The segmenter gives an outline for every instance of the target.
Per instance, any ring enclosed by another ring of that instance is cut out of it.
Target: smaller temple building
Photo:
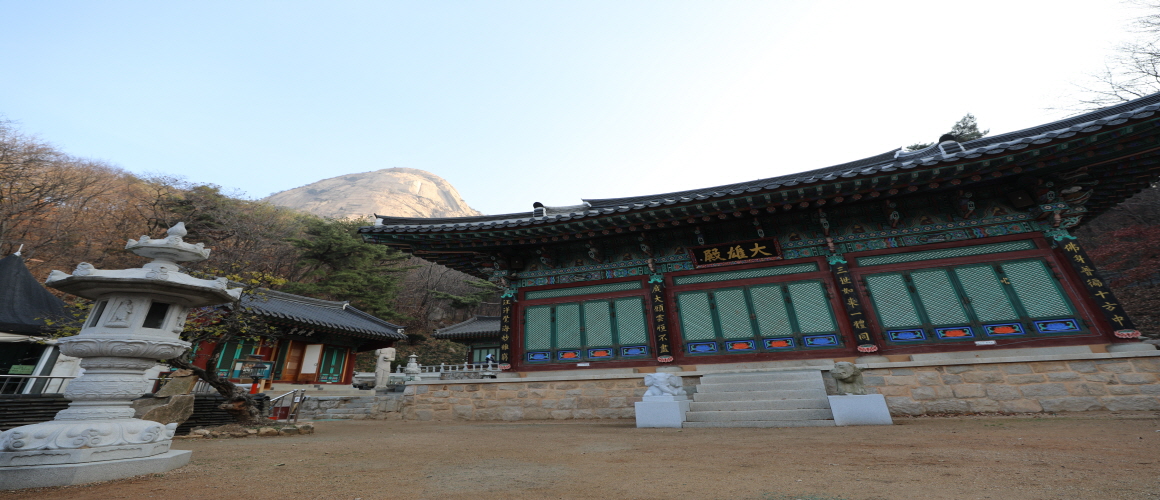
[[[42,337],[68,316],[65,303],[50,292],[34,278],[27,268],[21,255],[17,252],[0,260],[0,394],[24,394],[39,393],[47,382],[49,376],[65,377],[75,375],[79,367],[76,359],[61,355],[52,341],[45,342]],[[70,362],[58,363],[62,358],[67,358]]]
[[[476,315],[470,319],[438,330],[433,334],[433,338],[451,340],[464,344],[468,350],[465,362],[474,363],[487,363],[487,355],[492,354],[492,360],[499,360],[502,342],[501,335],[501,317]]]
[[[273,362],[270,381],[274,383],[307,384],[350,384],[354,373],[356,353],[393,346],[396,341],[406,339],[403,327],[378,318],[351,306],[349,302],[329,301],[263,289],[260,293],[244,297],[240,304],[280,329],[277,340],[229,342],[223,349],[215,368],[220,376],[242,383],[243,360],[250,354],[264,355],[265,359]],[[215,347],[213,343],[201,343],[193,364],[206,369]]]

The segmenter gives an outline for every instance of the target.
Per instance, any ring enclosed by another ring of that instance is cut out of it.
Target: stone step
[[[704,402],[690,402],[690,410],[694,412],[705,411],[738,411],[763,410],[823,409],[830,409],[827,399],[794,399],[772,400]]]
[[[766,382],[808,380],[818,379],[821,376],[819,370],[812,370],[810,371],[789,371],[767,372],[735,373],[713,374],[707,374],[702,377],[701,384],[708,383],[716,384],[723,383]]]
[[[827,409],[762,410],[740,411],[691,411],[686,414],[686,420],[697,422],[720,421],[780,421],[803,420],[833,420],[831,409]]]
[[[776,382],[752,382],[730,383],[707,383],[703,382],[697,386],[697,393],[751,392],[763,392],[793,390],[811,390],[816,389],[825,390],[824,381],[819,377],[813,380],[782,381]]]
[[[747,401],[769,401],[801,399],[824,399],[826,395],[825,389],[802,389],[798,390],[763,391],[703,393],[699,391],[693,395],[693,401],[698,402]]]
[[[783,421],[763,420],[757,421],[687,421],[683,423],[683,428],[721,428],[728,427],[751,428],[799,427],[835,426],[834,420],[787,420]]]

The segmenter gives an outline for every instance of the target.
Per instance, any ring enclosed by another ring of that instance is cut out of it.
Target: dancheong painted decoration
[[[962,143],[948,136],[920,151],[894,150],[859,160],[791,175],[680,192],[612,199],[589,199],[576,206],[546,207],[538,203],[527,213],[440,219],[379,217],[375,225],[359,229],[366,242],[384,244],[493,282],[505,288],[501,338],[493,339],[505,368],[516,370],[649,366],[912,354],[935,352],[1131,342],[1139,333],[1070,231],[1154,182],[1160,172],[1160,98],[1159,94],[1060,121]]]

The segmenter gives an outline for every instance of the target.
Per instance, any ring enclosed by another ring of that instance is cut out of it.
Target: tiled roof
[[[460,323],[436,330],[433,336],[440,339],[455,339],[489,337],[499,335],[500,325],[500,316],[477,316]]]
[[[50,293],[29,271],[20,255],[14,254],[0,259],[0,332],[31,334],[43,333],[47,328],[45,318],[62,318],[66,316],[65,306],[63,301]]]
[[[581,219],[724,197],[877,175],[948,163],[1021,149],[1082,133],[1090,133],[1134,119],[1142,119],[1153,115],[1160,107],[1160,93],[1125,103],[1057,121],[1013,132],[981,138],[961,144],[953,151],[943,151],[938,144],[919,151],[909,152],[894,150],[854,161],[800,173],[720,186],[678,192],[621,198],[583,200],[585,204],[572,207],[547,207],[544,217],[534,217],[531,212],[485,216],[453,218],[425,218],[379,217],[382,221],[374,226],[361,228],[362,233],[402,233],[502,229]]]
[[[243,296],[242,305],[256,313],[271,318],[286,320],[303,326],[316,328],[357,337],[379,340],[400,340],[408,338],[400,331],[404,327],[390,323],[359,310],[346,302],[328,301],[264,289],[259,293]]]

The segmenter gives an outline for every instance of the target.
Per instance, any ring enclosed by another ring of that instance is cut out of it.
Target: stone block
[[[1114,384],[1116,383],[1114,375],[1106,373],[1096,373],[1092,374],[1084,374],[1083,379],[1091,382],[1104,383],[1110,383]]]
[[[910,389],[911,398],[917,401],[928,400],[933,400],[938,398],[938,396],[935,392],[934,388],[923,386]]]
[[[965,383],[960,375],[945,374],[945,373],[941,376],[944,384],[949,385],[953,385]]]
[[[299,428],[292,426],[287,427],[283,427],[279,429],[279,434],[284,435],[295,435],[299,434]]]
[[[1007,383],[1019,385],[1028,384],[1034,384],[1046,382],[1046,377],[1041,374],[1026,374],[1022,375],[1009,375],[1006,379]]]
[[[1072,371],[1080,373],[1094,373],[1098,371],[1094,362],[1090,361],[1069,361],[1068,366]]]
[[[958,398],[981,398],[985,396],[986,392],[984,388],[981,384],[961,384],[955,386],[952,388],[954,396]]]
[[[961,374],[967,372],[974,371],[974,365],[952,365],[944,367],[945,373],[950,374]]]
[[[441,398],[450,397],[450,391],[444,390],[439,390],[430,392],[430,397]]]
[[[422,421],[431,421],[434,416],[433,410],[426,409],[422,410],[415,410],[415,419]]]
[[[529,397],[529,391],[525,389],[526,390],[523,390],[517,391],[517,397],[520,398],[525,398]]]
[[[1000,402],[1000,411],[1007,413],[1042,412],[1042,406],[1035,400],[1025,400],[1016,400]]]
[[[609,408],[624,408],[627,404],[626,398],[622,397],[614,397],[609,399],[608,397],[607,404]]]
[[[523,411],[523,420],[546,420],[552,418],[548,410],[540,408],[529,408],[525,407]]]
[[[845,395],[841,396],[828,396],[835,424],[839,426],[872,425],[892,425],[892,421],[889,408],[884,397],[880,395]]]
[[[926,386],[943,385],[943,383],[939,373],[931,371],[924,371],[916,374],[917,381],[921,385]]]
[[[591,409],[607,407],[607,401],[605,398],[595,397],[579,397],[577,403],[577,408],[582,409]]]
[[[539,402],[542,400],[531,398],[521,400],[523,408],[535,408],[539,407]]]
[[[890,374],[896,376],[909,376],[914,375],[914,370],[907,368],[898,368],[894,369],[891,369]]]
[[[1031,364],[1033,370],[1037,373],[1055,372],[1067,370],[1067,365],[1063,362],[1036,362]]]
[[[1131,363],[1137,372],[1160,373],[1160,358],[1152,357],[1147,358],[1136,358],[1131,360]]]
[[[1122,374],[1120,373],[1129,373],[1135,371],[1132,363],[1125,361],[1105,362],[1113,360],[1099,360],[1096,362],[1099,372]]]
[[[1131,385],[1151,384],[1157,381],[1156,375],[1149,373],[1122,373],[1117,376],[1118,381],[1122,384]]]
[[[298,427],[301,434],[312,434],[315,432],[315,428],[313,424],[309,423],[305,423],[301,424],[297,424],[296,427]]]
[[[543,382],[540,382],[536,383],[530,383],[526,385],[530,389],[547,389],[549,388],[549,384]]]
[[[581,396],[583,392],[582,389],[577,388],[575,389],[570,389],[566,391],[565,392],[565,396]]]
[[[555,410],[550,412],[551,418],[557,420],[572,419],[572,410]]]
[[[523,409],[519,407],[505,407],[500,410],[500,418],[505,421],[517,421],[523,419]]]
[[[984,365],[975,365],[975,371],[993,371],[998,372],[1002,371],[1001,368],[1002,365],[990,364]]]
[[[479,384],[471,384],[469,385],[465,385],[465,392],[477,392],[481,389]]]
[[[917,385],[917,381],[916,377],[912,376],[892,376],[894,375],[885,377],[885,385],[890,386],[890,385],[901,386],[913,386]]]
[[[905,386],[884,386],[876,388],[878,394],[894,397],[899,396],[908,396],[910,392],[910,388]]]
[[[1081,380],[1080,374],[1074,372],[1068,371],[1063,372],[1054,372],[1046,374],[1048,381],[1057,382],[1072,381]]]
[[[552,387],[553,389],[562,390],[567,390],[574,389],[578,388],[577,384],[573,383],[565,382],[559,383],[554,383]]]
[[[417,385],[415,394],[418,395],[428,394],[430,390],[429,386],[423,385]]]
[[[453,411],[449,410],[438,410],[440,411],[435,411],[432,418],[436,421],[447,421],[454,420],[455,418]]]
[[[555,399],[544,399],[540,401],[540,407],[547,409],[555,409],[559,401]]]
[[[961,375],[964,382],[971,383],[994,383],[1003,382],[1004,379],[1002,373],[995,371],[976,371],[972,372],[966,372]]]
[[[672,401],[644,401],[635,403],[636,427],[641,428],[680,428],[685,420],[685,415],[689,408],[690,404],[686,396],[681,396],[679,400],[674,396]]]
[[[594,419],[595,415],[594,410],[586,409],[578,409],[573,411],[573,419]]]
[[[463,385],[453,385],[448,387],[448,390],[452,392],[464,392],[465,390],[465,386]]]
[[[1007,374],[1029,374],[1033,372],[1032,368],[1028,365],[1023,363],[1011,363],[1009,364],[1002,365],[1002,371]]]
[[[1000,403],[993,400],[987,399],[972,399],[967,401],[970,411],[979,413],[988,412],[1000,412]]]
[[[1098,396],[1107,395],[1108,391],[1103,384],[1092,383],[1088,382],[1079,382],[1066,384],[1069,394],[1075,396]]]
[[[1068,392],[1066,386],[1060,383],[1047,383],[1043,384],[1036,384],[1020,386],[1019,389],[1024,396],[1031,397],[1068,396]]]
[[[606,395],[604,389],[598,388],[586,388],[581,390],[581,395],[591,397],[601,397]]]
[[[1145,385],[1137,386],[1141,394],[1152,395],[1160,395],[1160,384],[1151,384],[1149,385]]]
[[[1106,388],[1109,395],[1134,395],[1140,393],[1139,386],[1113,385],[1107,385]]]
[[[885,399],[892,415],[920,415],[924,413],[924,409],[921,404],[908,397],[891,397]]]
[[[1022,399],[1023,397],[1022,393],[1014,387],[1000,384],[990,384],[985,386],[987,397],[997,401],[1006,401]]]
[[[1091,397],[1070,397],[1066,398],[1049,398],[1038,400],[1044,412],[1045,411],[1051,412],[1068,411],[1090,411],[1103,410],[1104,406],[1097,398]]]
[[[515,399],[518,395],[518,391],[500,390],[495,393],[495,397],[499,399]]]
[[[454,417],[458,419],[465,420],[472,420],[474,417],[474,407],[471,405],[455,405],[453,408]]]
[[[576,398],[572,398],[562,398],[557,401],[556,408],[561,409],[574,409],[577,407]]]
[[[327,399],[319,401],[319,408],[326,409],[333,409],[339,407],[340,401],[333,399]]]
[[[869,386],[873,387],[885,385],[885,379],[881,376],[863,376],[864,386]]]
[[[939,400],[929,401],[923,403],[927,413],[965,413],[971,411],[967,401],[955,399],[937,399]]]
[[[1099,399],[1109,411],[1160,410],[1160,400],[1152,396],[1144,396],[1110,396]]]

